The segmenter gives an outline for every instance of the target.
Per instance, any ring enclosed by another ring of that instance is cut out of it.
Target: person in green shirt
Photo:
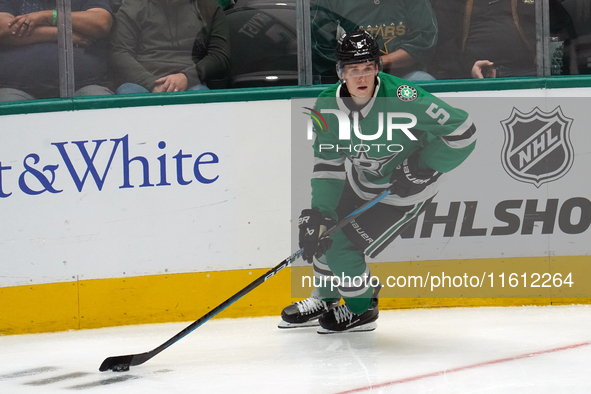
[[[299,220],[299,240],[303,258],[313,265],[315,288],[310,298],[290,305],[283,310],[280,328],[320,325],[319,333],[374,330],[379,313],[377,294],[381,286],[371,274],[365,257],[374,258],[388,246],[414,218],[421,214],[439,190],[441,179],[465,160],[473,150],[476,142],[475,127],[469,115],[403,79],[381,72],[382,62],[378,45],[368,31],[356,31],[343,34],[336,49],[337,72],[341,81],[322,91],[313,110],[322,116],[327,124],[314,125],[314,168],[311,181],[312,193],[311,208],[303,210]],[[386,189],[390,189],[390,194],[330,237],[322,237],[323,231]],[[394,131],[385,124],[396,126]],[[341,298],[346,302],[338,307]]]
[[[366,30],[377,41],[384,71],[407,80],[433,80],[434,78],[424,70],[437,44],[438,28],[436,16],[428,0],[312,0],[311,5],[311,24],[312,58],[315,75],[320,78],[320,83],[335,83],[338,79],[334,67],[335,63],[334,52],[338,38],[345,32],[357,30]]]

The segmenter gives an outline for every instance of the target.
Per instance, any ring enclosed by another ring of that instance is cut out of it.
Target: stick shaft
[[[300,249],[280,263],[259,277],[222,303],[159,346],[148,352],[138,354],[121,356],[109,357],[103,361],[99,369],[101,371],[111,370],[114,367],[123,365],[128,367],[142,364],[152,358],[196,329],[231,305],[238,300],[285,268],[290,266],[290,264],[302,255],[304,249]],[[391,193],[387,188],[386,190],[376,196],[370,200],[327,230],[326,235],[331,235],[335,233],[355,218],[376,204]]]

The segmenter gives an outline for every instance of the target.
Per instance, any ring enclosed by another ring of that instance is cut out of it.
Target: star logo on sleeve
[[[418,96],[418,92],[416,91],[418,90],[413,87],[406,85],[400,85],[397,89],[397,97],[402,101],[407,102],[414,101]]]

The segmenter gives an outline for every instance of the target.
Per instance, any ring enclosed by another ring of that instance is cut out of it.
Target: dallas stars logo
[[[380,158],[373,158],[368,156],[366,151],[360,150],[356,156],[350,158],[352,163],[358,170],[367,172],[377,177],[381,177],[385,176],[381,172],[384,166],[392,160],[399,153],[395,153],[389,156],[384,157]]]
[[[415,100],[418,96],[418,94],[417,90],[413,87],[406,85],[403,85],[399,86],[396,93],[398,98],[402,101],[407,102]]]

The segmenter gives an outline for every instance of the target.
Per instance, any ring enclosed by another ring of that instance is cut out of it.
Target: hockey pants
[[[333,243],[327,253],[318,259],[314,259],[314,280],[318,295],[324,300],[333,300],[343,298],[351,311],[356,314],[360,314],[366,311],[371,305],[375,286],[381,286],[376,278],[372,277],[364,256],[375,257],[382,251],[401,233],[411,221],[423,211],[432,199],[408,206],[394,206],[380,203],[365,212],[332,236]],[[336,211],[339,218],[343,217],[366,202],[360,198],[346,185]]]

